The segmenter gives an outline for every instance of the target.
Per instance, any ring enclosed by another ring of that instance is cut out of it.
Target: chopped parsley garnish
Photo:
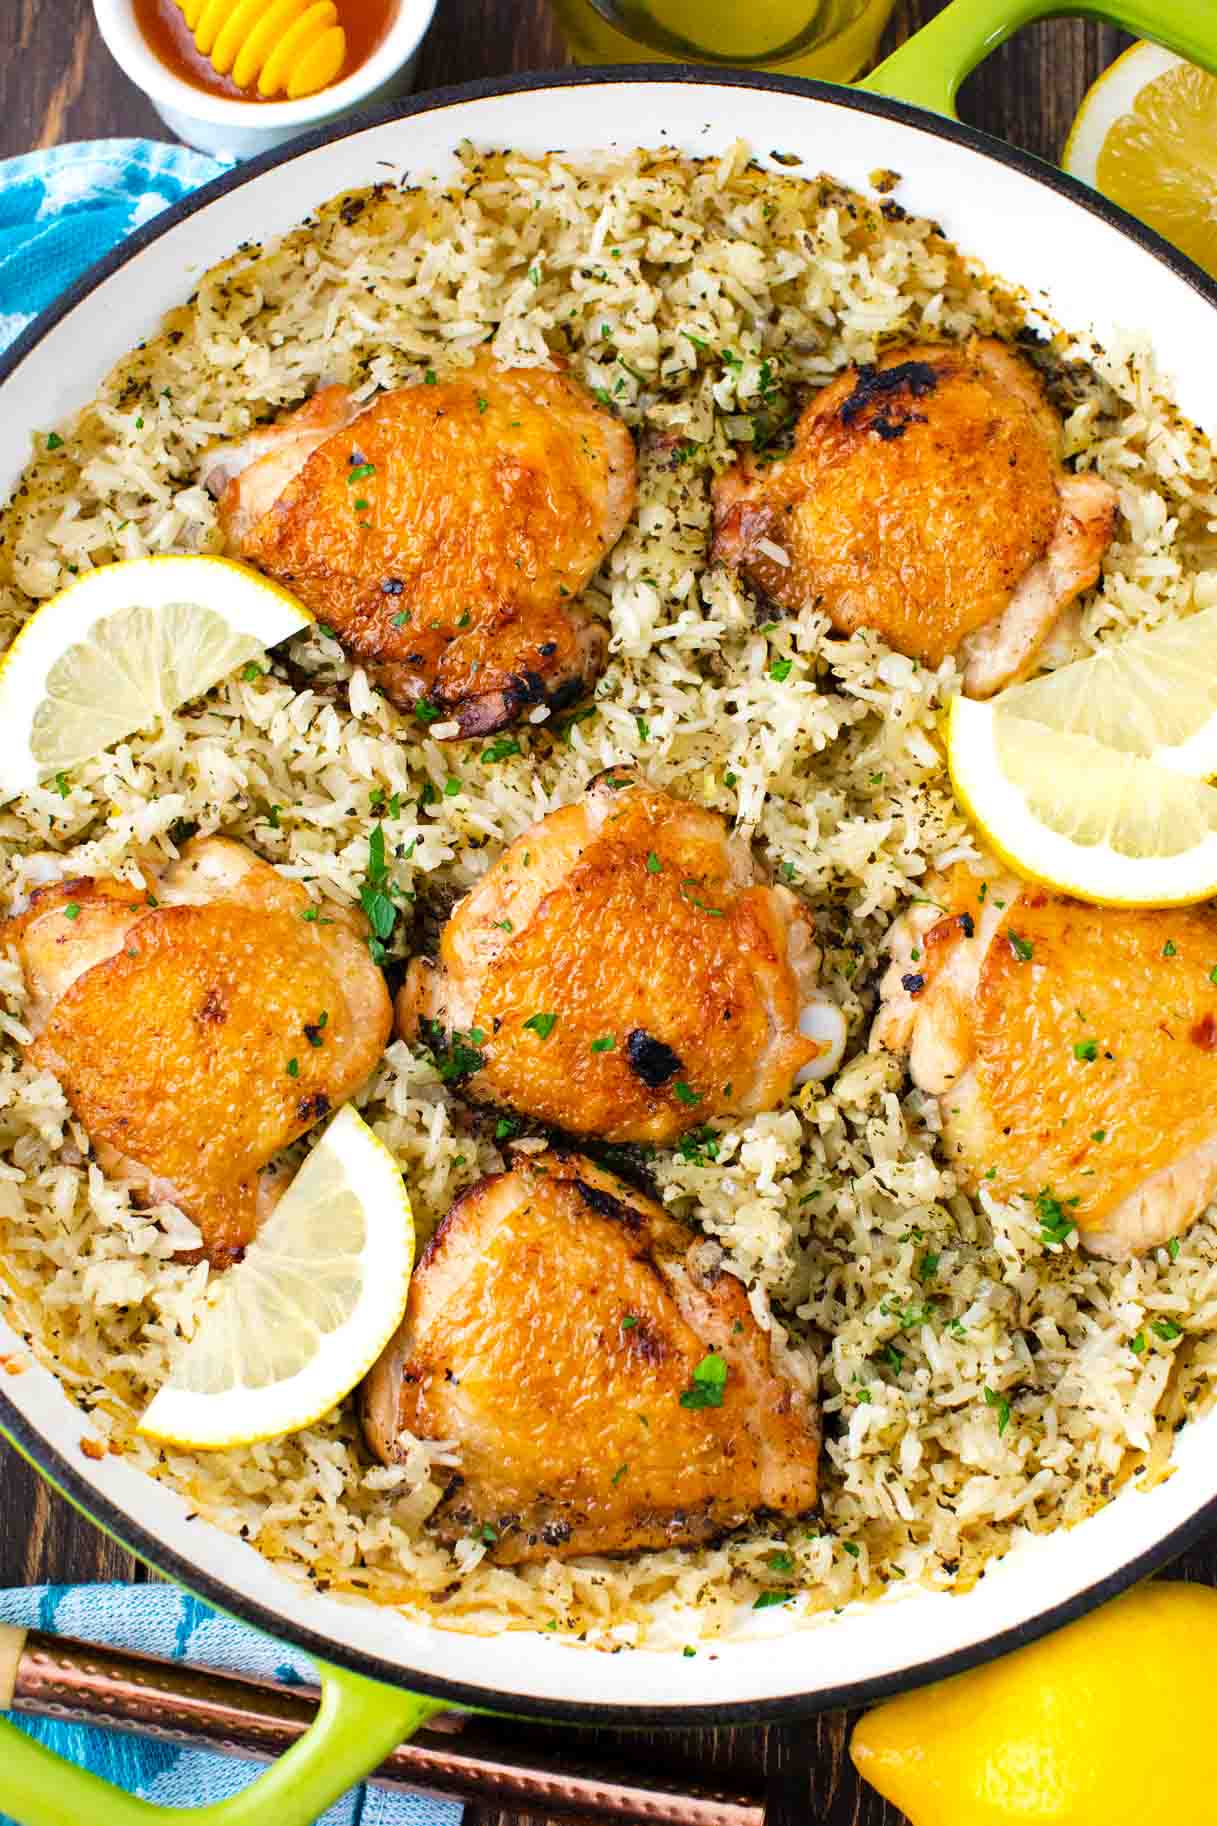
[[[69,777],[64,771],[58,771],[54,777],[55,788],[60,798],[66,800],[72,790]]]
[[[1091,1137],[1092,1142],[1101,1143],[1106,1140],[1106,1130],[1100,1129],[1092,1132]]]
[[[590,1051],[594,1054],[606,1053],[613,1050],[615,1046],[615,1037],[611,1034],[598,1037],[590,1044]]]
[[[717,1159],[718,1155],[718,1135],[707,1125],[689,1131],[678,1140],[678,1150],[684,1160],[696,1165],[704,1165]]]
[[[646,860],[646,867],[649,874],[657,874],[661,872],[663,865],[657,853],[652,850],[648,852]]]
[[[286,1067],[287,1074],[294,1079],[299,1076],[299,1063],[297,1057],[293,1057],[288,1060]]]
[[[399,629],[405,626],[410,622],[411,614],[410,610],[405,610],[395,613],[391,618],[391,625]]]
[[[444,790],[444,796],[449,798],[458,796],[462,789],[460,779],[454,776],[449,778],[445,781]]]
[[[710,1352],[693,1368],[690,1386],[683,1391],[680,1397],[680,1404],[683,1408],[696,1410],[723,1405],[727,1374],[727,1363],[718,1353]]]
[[[629,1469],[628,1463],[624,1463],[616,1469],[611,1478],[611,1484],[615,1486],[620,1483],[627,1473]]]
[[[382,824],[377,823],[369,838],[366,875],[359,891],[360,905],[373,931],[368,946],[374,962],[381,965],[386,956],[386,942],[391,936],[397,917],[397,910],[392,898],[394,888],[389,878],[385,855],[385,838]]]
[[[262,675],[262,669],[256,662],[250,661],[245,666],[242,673],[242,678],[244,682],[252,682]]]
[[[1214,966],[1208,974],[1208,979],[1212,984],[1217,985],[1217,966]]]
[[[63,446],[63,439],[59,434],[52,432],[47,436],[46,443],[46,447],[48,451],[53,451]]]
[[[348,486],[370,476],[375,473],[375,464],[366,462],[357,465],[349,470],[347,477]]]
[[[784,682],[790,675],[793,665],[793,661],[789,659],[782,659],[774,662],[769,669],[769,676],[777,682]]]
[[[424,380],[426,385],[433,385],[437,384],[437,374],[435,370],[430,368],[425,371]]]
[[[1182,1328],[1174,1321],[1170,1319],[1155,1320],[1151,1325],[1151,1329],[1156,1337],[1165,1342],[1171,1342],[1182,1336]]]
[[[695,1105],[702,1100],[701,1094],[693,1091],[686,1081],[678,1080],[674,1086],[674,1092],[679,1102],[688,1106]]]
[[[889,1367],[898,1374],[902,1371],[906,1354],[896,1345],[892,1342],[888,1342],[884,1347],[882,1354]]]
[[[488,408],[488,401],[479,395],[476,400],[477,408],[479,414],[484,414]]]
[[[491,743],[489,747],[482,751],[481,758],[484,762],[493,763],[522,753],[520,745],[513,737],[500,737]]]
[[[795,1594],[789,1589],[774,1588],[760,1593],[754,1601],[753,1608],[757,1610],[761,1610],[785,1604],[791,1600]]]
[[[857,1542],[850,1541],[842,1541],[841,1544],[843,1550],[853,1558],[859,1558],[861,1550]]]
[[[724,773],[724,783],[726,787],[731,788],[737,784],[738,776],[733,772],[729,770]]]
[[[701,885],[697,878],[690,876],[682,880],[679,890],[681,897],[708,917],[725,917],[725,909],[711,907],[689,890]]]
[[[938,1267],[940,1258],[938,1252],[926,1251],[916,1269],[917,1277],[923,1284],[934,1278]]]
[[[273,804],[268,807],[267,816],[267,821],[270,827],[275,830],[280,829],[280,812],[281,808],[278,804]]]
[[[1093,1062],[1097,1057],[1098,1050],[1096,1041],[1091,1038],[1081,1042],[1074,1043],[1072,1048],[1075,1059],[1082,1062]]]
[[[441,707],[433,704],[425,698],[421,698],[414,704],[414,715],[422,723],[429,724],[439,720],[444,715]]]
[[[558,1016],[553,1012],[537,1012],[523,1022],[523,1026],[536,1032],[541,1041],[547,1039],[557,1022]]]
[[[466,609],[462,613],[458,618],[456,624],[457,628],[462,629],[468,628],[471,624],[471,616],[470,611]]]
[[[570,746],[573,729],[579,724],[589,719],[597,714],[597,707],[593,705],[588,705],[574,712],[560,728],[558,732],[565,743]],[[616,785],[611,777],[607,777],[603,783],[617,790]]]
[[[1180,1251],[1180,1239],[1177,1237],[1173,1237],[1168,1240],[1166,1246],[1169,1257],[1172,1262],[1176,1260]]]
[[[494,923],[496,928],[510,934],[514,932],[514,924],[509,917]]]
[[[1031,960],[1033,953],[1033,945],[1012,930],[1007,930],[1006,936],[1012,952],[1019,961],[1024,962]]]
[[[363,512],[369,510],[370,504],[366,499],[359,498],[353,504],[355,512]]]
[[[502,1117],[497,1120],[495,1128],[495,1139],[499,1141],[511,1139],[517,1135],[521,1126],[518,1119],[511,1117]]]
[[[984,1389],[984,1397],[986,1405],[997,1412],[999,1437],[1003,1434],[1010,1421],[1011,1409],[1009,1400],[1002,1394],[986,1385]]]
[[[1050,1188],[1045,1187],[1036,1195],[1035,1210],[1041,1226],[1041,1240],[1046,1244],[1063,1244],[1077,1227],[1076,1220],[1067,1213],[1066,1206],[1076,1205],[1077,1199],[1058,1200],[1052,1193]]]
[[[1172,940],[1167,940],[1162,951],[1162,956],[1167,957],[1174,957],[1177,953],[1177,948],[1175,944]]]
[[[449,1036],[439,1023],[426,1020],[420,1024],[421,1035],[432,1057],[441,1080],[447,1083],[453,1083],[472,1075],[485,1065],[485,1055],[479,1048],[485,1036],[481,1029],[471,1028],[466,1035],[454,1030]]]
[[[1137,1355],[1143,1354],[1147,1346],[1147,1342],[1143,1331],[1138,1331],[1130,1341],[1130,1349]]]
[[[303,1030],[311,1047],[320,1048],[324,1043],[323,1034],[328,1021],[328,1011],[322,1010],[319,1015],[316,1022],[305,1024]]]
[[[793,1570],[794,1564],[793,1556],[786,1550],[778,1550],[769,1554],[767,1561],[769,1568],[778,1572],[789,1572]]]
[[[319,633],[325,637],[331,639],[336,639],[335,632],[331,626],[319,621],[316,625]]]
[[[484,1523],[479,1531],[480,1539],[487,1544],[492,1544],[496,1542],[498,1538],[496,1529],[490,1523]]]
[[[636,716],[635,721],[639,740],[644,743],[650,741],[650,734],[649,725],[646,719],[640,716]]]
[[[639,1319],[638,1315],[631,1313],[626,1313],[621,1320],[621,1330],[629,1330],[635,1328],[639,1323]]]
[[[81,909],[79,903],[75,901],[70,901],[65,906],[63,910],[66,918],[73,921],[78,917]]]

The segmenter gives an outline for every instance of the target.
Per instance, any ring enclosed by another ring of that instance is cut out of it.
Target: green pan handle
[[[982,60],[1022,26],[1043,18],[1066,15],[1104,20],[1170,50],[1217,75],[1217,7],[1212,0],[951,0],[944,10],[856,86],[955,118],[955,98],[963,81]]]
[[[63,1759],[0,1717],[0,1809],[24,1826],[201,1826],[312,1826],[340,1795],[362,1779],[433,1714],[446,1708],[442,1704],[321,1663],[317,1663],[322,1683],[321,1705],[310,1729],[277,1762],[236,1795],[195,1810],[161,1806],[133,1797]]]

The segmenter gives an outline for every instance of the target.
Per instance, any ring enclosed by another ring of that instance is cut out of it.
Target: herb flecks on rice
[[[664,152],[598,160],[469,155],[449,189],[380,190],[336,201],[270,251],[243,249],[106,380],[95,403],[39,445],[0,530],[0,640],[82,567],[143,552],[218,549],[214,506],[196,480],[202,454],[338,378],[361,393],[442,374],[486,344],[502,362],[544,362],[552,348],[639,433],[640,508],[587,594],[611,625],[611,662],[590,704],[513,730],[512,742],[444,750],[424,718],[395,713],[319,628],[253,681],[235,677],[159,734],[137,738],[0,812],[4,890],[15,895],[39,878],[50,850],[75,873],[139,874],[141,857],[170,856],[191,829],[224,830],[306,884],[318,917],[374,893],[386,957],[405,955],[513,837],[617,765],[729,815],[815,912],[828,978],[850,1016],[852,1055],[836,1080],[740,1127],[704,1126],[650,1162],[666,1203],[699,1223],[746,1284],[789,1372],[818,1393],[826,1423],[822,1516],[779,1537],[764,1527],[712,1549],[511,1569],[490,1566],[476,1537],[447,1552],[422,1529],[453,1464],[443,1446],[417,1445],[393,1468],[370,1467],[348,1409],[301,1434],[227,1455],[156,1454],[131,1424],[208,1298],[207,1266],[177,1261],[192,1228],[169,1206],[143,1212],[95,1169],[57,1083],[20,1065],[23,1004],[16,967],[0,959],[0,1261],[14,1315],[112,1444],[186,1493],[194,1511],[253,1542],[294,1576],[472,1630],[555,1625],[607,1648],[712,1635],[760,1595],[792,1621],[895,1585],[965,1586],[1018,1539],[1082,1520],[1133,1474],[1160,1475],[1175,1428],[1206,1395],[1216,1357],[1217,1234],[1202,1220],[1178,1247],[1116,1266],[1043,1241],[1040,1213],[963,1196],[935,1153],[929,1108],[891,1062],[862,1053],[886,928],[929,873],[973,854],[945,776],[936,722],[955,673],[917,668],[866,634],[832,641],[814,618],[776,621],[707,561],[709,477],[744,443],[779,449],[805,390],[897,339],[1019,334],[1024,303],[971,268],[931,225],[821,181],[754,170],[743,152],[696,165]],[[1076,634],[1055,637],[1052,658],[1217,601],[1209,528],[1217,510],[1213,454],[1168,402],[1138,342],[1096,351],[1062,334],[1030,348],[1063,412],[1067,456],[1118,485],[1123,519]],[[442,1064],[393,1044],[363,1107],[406,1174],[423,1236],[524,1125],[472,1122]]]

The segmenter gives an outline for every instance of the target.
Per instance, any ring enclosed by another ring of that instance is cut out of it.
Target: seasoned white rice
[[[969,266],[930,223],[793,172],[761,173],[741,149],[714,164],[649,152],[597,162],[468,154],[454,188],[384,189],[340,199],[273,249],[244,248],[114,372],[79,418],[44,434],[1,527],[0,641],[80,568],[149,552],[217,550],[215,508],[196,480],[201,452],[338,378],[367,394],[467,358],[486,341],[503,362],[542,362],[559,349],[640,435],[640,508],[589,593],[612,627],[612,662],[585,710],[525,726],[518,754],[491,761],[483,744],[440,745],[393,709],[323,634],[300,638],[255,682],[236,677],[159,734],[136,739],[0,812],[0,895],[19,896],[55,852],[73,871],[140,875],[141,861],[171,857],[188,826],[239,837],[322,900],[356,898],[375,821],[382,818],[397,882],[411,894],[466,888],[529,822],[578,795],[600,768],[634,761],[653,782],[722,810],[815,910],[829,979],[851,1016],[851,1058],[830,1090],[810,1085],[789,1106],[652,1160],[663,1198],[718,1239],[824,1408],[823,1518],[702,1549],[497,1569],[472,1539],[449,1554],[423,1528],[451,1458],[421,1444],[402,1468],[372,1466],[348,1407],[298,1436],[223,1454],[161,1453],[134,1435],[132,1422],[207,1300],[208,1268],[174,1260],[196,1233],[172,1210],[140,1211],[98,1172],[54,1078],[23,1066],[19,969],[0,959],[0,1254],[11,1316],[82,1406],[82,1432],[177,1486],[201,1516],[250,1540],[297,1577],[467,1629],[554,1626],[606,1647],[710,1637],[765,1586],[795,1589],[798,1617],[909,1581],[960,1589],[1021,1537],[1080,1521],[1128,1478],[1160,1476],[1189,1403],[1203,1399],[1217,1363],[1217,1230],[1201,1220],[1178,1246],[1120,1266],[1043,1244],[1034,1212],[965,1197],[936,1157],[931,1112],[894,1065],[863,1052],[887,927],[930,870],[974,853],[945,776],[937,722],[957,675],[920,669],[867,635],[833,640],[815,619],[773,621],[706,560],[709,475],[737,441],[767,435],[806,387],[893,339],[1024,329],[1021,300]],[[1031,349],[1065,414],[1068,454],[1119,486],[1121,526],[1069,650],[1217,602],[1217,491],[1210,447],[1172,408],[1142,345],[1095,351],[1061,333]],[[393,1044],[363,1106],[401,1165],[425,1234],[460,1190],[501,1161],[425,1059]]]

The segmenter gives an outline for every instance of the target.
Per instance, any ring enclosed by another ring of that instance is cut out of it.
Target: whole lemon
[[[1217,1724],[1213,1723],[1212,1670],[1217,1663],[1217,1590],[1181,1583],[1149,1583],[1060,1631],[984,1667],[881,1704],[859,1723],[852,1738],[851,1755],[860,1774],[919,1826],[1161,1826],[1217,1822]]]

